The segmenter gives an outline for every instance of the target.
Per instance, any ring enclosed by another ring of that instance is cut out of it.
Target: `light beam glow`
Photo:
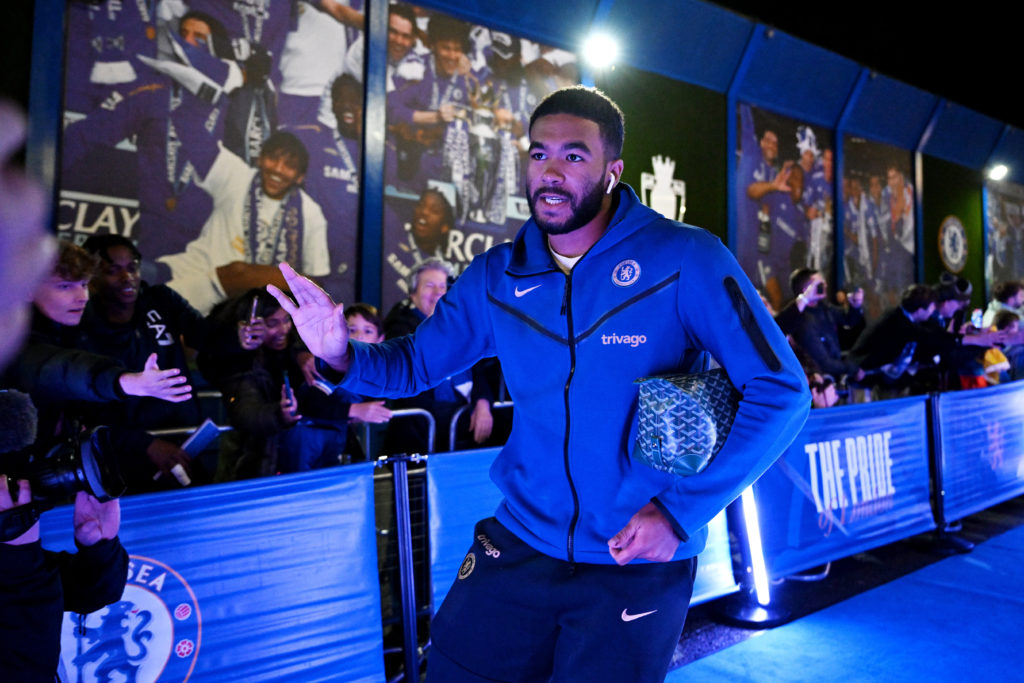
[[[618,43],[609,35],[602,33],[596,33],[589,36],[584,42],[582,50],[584,58],[593,68],[601,69],[606,68],[615,63],[619,53]]]
[[[758,513],[752,487],[748,487],[741,495],[744,521],[748,540],[752,571],[757,602],[764,607],[770,604],[770,598],[769,581],[763,554],[762,542],[760,533]]]

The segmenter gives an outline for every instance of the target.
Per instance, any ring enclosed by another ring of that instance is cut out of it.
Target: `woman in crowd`
[[[347,451],[347,425],[351,404],[348,397],[333,391],[316,373],[312,356],[296,339],[290,317],[264,289],[258,288],[218,305],[210,314],[213,339],[209,349],[199,354],[199,367],[210,382],[221,391],[232,430],[221,435],[221,451],[216,480],[225,481],[316,469],[344,462]]]

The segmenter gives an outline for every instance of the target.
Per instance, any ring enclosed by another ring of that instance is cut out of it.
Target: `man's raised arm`
[[[348,368],[348,332],[342,304],[336,304],[326,292],[309,279],[299,274],[288,263],[281,263],[279,267],[295,301],[274,285],[268,285],[267,289],[290,315],[296,330],[311,352],[339,372],[346,372]]]

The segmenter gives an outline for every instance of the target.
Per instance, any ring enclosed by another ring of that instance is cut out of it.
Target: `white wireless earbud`
[[[615,178],[614,174],[609,173],[609,182],[606,190],[606,194],[610,194],[614,186]]]

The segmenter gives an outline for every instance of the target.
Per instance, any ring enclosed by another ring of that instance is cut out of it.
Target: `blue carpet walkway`
[[[760,634],[668,673],[667,681],[761,681],[775,683],[789,681],[899,682],[942,681],[1024,681],[1024,528],[1019,528],[986,541],[969,554],[955,556],[786,625]]]

